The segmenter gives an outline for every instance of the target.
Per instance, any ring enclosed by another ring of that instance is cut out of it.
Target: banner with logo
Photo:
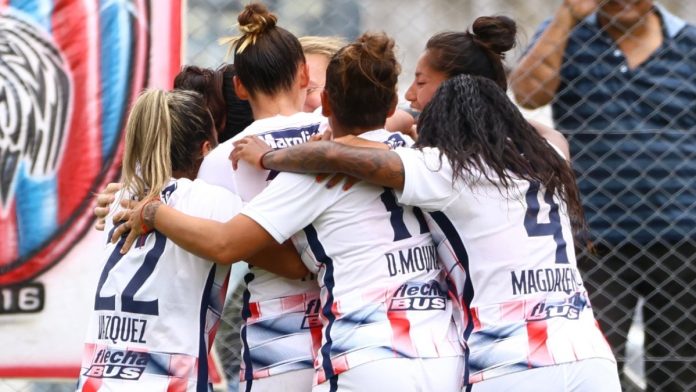
[[[105,234],[92,229],[93,194],[117,178],[123,147],[123,131],[128,107],[144,87],[170,88],[181,63],[182,37],[182,0],[0,0],[0,377],[21,377],[76,378],[79,370],[86,324],[93,302]]]

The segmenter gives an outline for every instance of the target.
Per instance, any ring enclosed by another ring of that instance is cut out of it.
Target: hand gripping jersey
[[[537,184],[521,180],[513,181],[516,189],[500,190],[482,175],[470,174],[468,178],[452,183],[452,169],[445,155],[440,162],[440,152],[437,148],[411,149],[396,149],[404,165],[405,181],[403,192],[397,194],[399,202],[420,207],[425,211],[441,260],[445,265],[460,300],[460,334],[468,342],[468,370],[465,381],[472,383],[517,371],[592,358],[605,358],[614,361],[613,355],[596,322],[577,267],[570,224],[564,203]],[[496,181],[495,173],[488,173],[489,177]]]
[[[359,182],[346,192],[339,187],[328,189],[315,181],[314,176],[281,173],[268,188],[248,204],[242,212],[260,224],[281,244],[298,230],[303,230],[316,260],[307,266],[317,272],[321,293],[320,301],[321,345],[316,363],[318,384],[349,369],[369,362],[387,358],[431,358],[460,356],[463,352],[452,319],[452,305],[447,296],[448,289],[436,257],[436,252],[424,218],[418,210],[398,205],[392,190]],[[359,136],[364,139],[402,145],[407,137],[378,129]]]
[[[208,391],[208,367],[207,356],[216,332],[225,299],[230,267],[215,264],[185,251],[157,231],[142,237],[125,256],[119,253],[125,237],[116,244],[107,243],[104,255],[104,266],[97,286],[93,312],[90,319],[77,391]],[[242,207],[241,199],[222,188],[206,184],[197,180],[180,179],[171,181],[160,196],[167,205],[192,216],[223,221],[231,219]],[[107,231],[107,242],[111,237],[113,229]]]
[[[243,299],[242,317],[246,321],[241,331],[243,350],[240,376],[242,381],[262,378],[290,371],[312,368],[319,340],[317,318],[319,289],[313,276],[300,280],[287,279],[259,268],[250,267],[250,271],[244,278],[247,287]],[[237,171],[233,170],[229,158],[234,142],[246,136],[255,135],[261,138],[275,150],[306,142],[312,135],[325,131],[327,118],[317,114],[300,112],[289,116],[277,116],[255,121],[242,132],[233,138],[218,146],[205,157],[197,177],[210,183],[222,186],[239,195],[245,203],[264,189],[278,173],[265,170],[258,170],[245,162],[240,162]],[[314,259],[302,234],[292,240],[303,258]],[[315,342],[313,342],[311,328],[315,326]],[[283,196],[277,201],[282,204]]]

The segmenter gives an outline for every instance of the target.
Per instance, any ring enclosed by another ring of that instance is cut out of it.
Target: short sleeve
[[[225,222],[231,219],[242,210],[243,204],[241,198],[235,194],[222,187],[209,184],[197,178],[193,183],[191,191],[189,195],[187,195],[186,206],[187,211],[182,211],[193,216],[209,219],[221,222]]]
[[[404,189],[400,192],[395,192],[399,203],[407,205],[416,206],[429,211],[437,211],[445,208],[456,199],[458,194],[453,188],[451,167],[445,155],[440,160],[440,151],[435,148],[412,149],[408,148],[399,148],[394,150],[400,157],[404,167],[405,178]]]
[[[283,243],[294,234],[304,228],[311,223],[334,202],[340,189],[326,189],[323,185],[316,182],[314,176],[290,173],[280,173],[262,192],[251,200],[243,209],[241,213],[249,217],[261,226],[279,243]]]
[[[236,185],[234,178],[235,174],[229,156],[233,148],[232,140],[229,140],[215,147],[204,159],[199,169],[197,178],[202,180],[209,184],[220,186],[232,192],[237,192]]]

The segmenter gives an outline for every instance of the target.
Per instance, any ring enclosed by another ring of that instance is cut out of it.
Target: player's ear
[[[250,95],[248,91],[241,81],[237,76],[234,76],[233,79],[234,87],[236,95],[242,100],[248,100]]]
[[[328,97],[326,90],[323,90],[320,95],[322,108],[322,115],[327,118],[331,116],[332,112],[332,110]]]
[[[309,68],[306,62],[301,64],[298,70],[299,74],[298,75],[298,79],[300,83],[300,88],[307,88],[309,83]]]
[[[211,142],[206,140],[207,141],[202,142],[201,148],[201,152],[202,156],[206,156],[213,148],[213,146]]]

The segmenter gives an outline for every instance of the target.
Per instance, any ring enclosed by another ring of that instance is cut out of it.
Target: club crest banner
[[[0,377],[77,377],[87,317],[92,306],[105,234],[92,230],[93,194],[118,177],[123,146],[123,132],[128,109],[141,90],[147,87],[169,88],[181,64],[182,44],[182,0],[0,0],[0,346]]]

